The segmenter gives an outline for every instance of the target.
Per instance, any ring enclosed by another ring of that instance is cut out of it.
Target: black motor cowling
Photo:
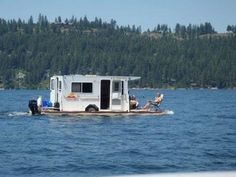
[[[40,113],[37,105],[37,101],[35,100],[29,100],[29,102],[28,106],[30,111],[31,111],[32,115],[39,114]]]

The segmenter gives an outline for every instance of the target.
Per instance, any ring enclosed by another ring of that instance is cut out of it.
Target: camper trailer
[[[65,75],[63,76],[55,76],[51,77],[50,84],[50,101],[52,104],[52,106],[60,111],[64,111],[68,112],[79,111],[91,112],[104,111],[113,112],[117,111],[124,112],[130,112],[128,89],[128,81],[141,79],[139,77],[117,76],[108,76],[86,75]]]

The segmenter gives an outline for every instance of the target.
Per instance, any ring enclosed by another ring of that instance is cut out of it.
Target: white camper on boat
[[[128,89],[128,81],[141,79],[140,77],[118,76],[108,76],[86,75],[65,75],[63,76],[53,76],[50,81],[50,101],[54,107],[61,111],[83,111],[87,112],[104,111],[111,111],[109,112],[117,111],[128,112],[130,111]]]

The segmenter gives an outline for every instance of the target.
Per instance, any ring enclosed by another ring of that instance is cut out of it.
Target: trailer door
[[[100,97],[100,109],[109,109],[110,107],[110,80],[101,80],[101,90],[100,94],[101,92]]]

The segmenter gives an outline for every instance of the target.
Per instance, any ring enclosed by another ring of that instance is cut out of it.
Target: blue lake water
[[[25,113],[27,109],[28,100],[41,95],[45,98],[49,97],[49,90],[6,90],[0,92],[0,176],[106,176],[128,174],[148,174],[164,172],[222,171],[227,170],[236,170],[236,90],[157,90],[165,95],[162,108],[170,110],[175,113],[163,116],[132,116],[128,117],[124,116],[106,117],[64,117],[29,116]],[[155,90],[131,90],[131,94],[135,94],[139,100],[140,104],[144,105],[147,100],[153,99],[157,91]]]

